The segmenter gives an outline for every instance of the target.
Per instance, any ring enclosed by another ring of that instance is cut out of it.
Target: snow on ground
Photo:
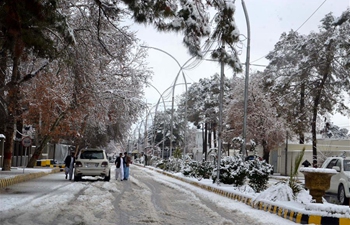
[[[29,168],[17,167],[13,167],[12,166],[11,171],[1,171],[2,168],[0,166],[0,179],[7,179],[12,178],[19,175],[24,174],[37,173],[42,172],[46,173],[50,173],[52,172],[52,168],[44,168],[46,167],[40,168]]]
[[[310,214],[324,216],[341,217],[350,218],[350,207],[348,206],[339,205],[328,203],[324,198],[323,204],[317,203],[311,203],[312,198],[308,190],[303,190],[300,192],[295,200],[291,199],[292,193],[290,188],[286,185],[282,183],[275,179],[270,180],[269,187],[268,189],[260,193],[256,193],[250,188],[245,186],[243,187],[236,188],[229,185],[213,183],[211,179],[203,179],[199,181],[195,178],[186,177],[181,173],[176,173],[171,175],[180,177],[183,179],[213,187],[221,189],[228,192],[253,198],[253,200],[261,201],[273,205],[299,212],[305,214]]]
[[[92,206],[100,205],[112,213],[113,210],[111,202],[120,192],[114,178],[109,182],[94,182],[90,183],[74,182],[67,184],[68,180],[63,180],[62,173],[53,175],[53,180],[49,187],[42,187],[40,183],[37,188],[42,188],[44,193],[37,192],[36,196],[31,193],[22,193],[19,195],[6,195],[5,191],[0,192],[1,205],[0,203],[0,215],[5,213],[7,218],[12,215],[16,220],[24,224],[34,215],[39,215],[47,221],[51,218],[55,218],[66,210],[68,204],[78,195],[74,209],[79,216],[79,212],[88,212],[97,208]],[[310,203],[311,197],[307,191],[302,191],[296,201],[290,201],[285,197],[291,195],[290,190],[286,189],[285,186],[272,184],[270,188],[260,194],[257,194],[247,187],[235,188],[229,185],[219,184],[213,184],[211,180],[205,179],[198,181],[197,179],[184,177],[181,173],[172,174],[192,182],[197,182],[233,193],[247,196],[262,201],[288,209],[294,210],[302,213],[326,216],[330,216],[330,212],[337,216],[350,218],[350,210],[349,206],[342,206],[331,204],[326,202],[323,204]],[[150,169],[146,168],[146,172],[151,174],[157,182],[165,184],[183,192],[187,192],[191,196],[194,192],[202,197],[209,199],[219,206],[234,210],[238,210],[260,221],[271,221],[271,224],[295,224],[295,223],[270,213],[255,209],[243,203],[216,194],[157,172],[154,168]],[[131,170],[131,174],[132,182],[139,182],[137,177],[132,177],[132,170],[141,169],[132,165]],[[97,219],[93,214],[85,214],[92,223]],[[14,176],[1,173],[1,178]],[[107,201],[101,201],[101,195],[105,199],[111,199]],[[115,166],[112,166],[112,174],[114,174]],[[38,169],[41,173],[44,169]],[[29,173],[29,168],[25,170]],[[136,210],[138,206],[133,206]],[[19,211],[22,213],[18,216]],[[46,172],[50,172],[49,168]]]

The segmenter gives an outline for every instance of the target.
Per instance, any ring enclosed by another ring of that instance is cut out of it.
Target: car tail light
[[[82,167],[82,163],[80,161],[76,161],[75,166],[78,167]]]
[[[104,161],[105,162],[102,162],[101,166],[103,167],[107,167],[108,166],[108,162]]]

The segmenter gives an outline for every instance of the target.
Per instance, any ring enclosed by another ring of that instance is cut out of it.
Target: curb
[[[51,172],[47,173],[48,172],[41,172],[26,174],[20,174],[13,177],[9,178],[0,179],[0,188],[2,188],[15,184],[27,181],[33,179],[37,178],[50,174],[60,172],[60,168],[53,168]]]
[[[335,217],[315,215],[305,214],[287,209],[260,201],[256,202],[252,201],[252,198],[247,197],[225,191],[218,188],[213,187],[198,183],[189,181],[180,177],[178,177],[166,172],[157,170],[147,167],[147,168],[162,174],[182,181],[212,192],[231,199],[239,201],[248,205],[255,209],[262,210],[276,215],[299,224],[303,224],[326,225],[350,225],[350,218],[340,217]]]

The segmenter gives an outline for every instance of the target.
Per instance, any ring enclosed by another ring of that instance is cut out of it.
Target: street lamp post
[[[246,140],[247,120],[247,115],[248,95],[248,90],[249,72],[250,52],[250,26],[248,14],[244,1],[245,0],[241,0],[246,20],[247,26],[247,45],[246,62],[245,81],[244,100],[244,109],[243,128],[243,137],[242,154],[245,154],[246,148]]]
[[[160,96],[160,97],[156,105],[155,112],[154,121],[153,125],[155,122],[158,106],[159,104],[161,99],[162,99],[164,110],[165,113],[166,111],[165,101],[163,97],[164,91],[162,95],[157,88],[151,84],[150,83],[146,83],[152,87],[157,91]],[[155,147],[154,145],[156,136],[156,135],[155,133],[153,138],[152,145],[152,150]],[[163,131],[163,138],[164,140],[165,133],[165,122],[164,120]],[[162,153],[164,150],[164,142],[163,140],[162,148],[163,146]],[[163,159],[163,154],[162,157]],[[153,126],[154,128],[154,125]]]
[[[222,122],[223,98],[224,80],[224,62],[221,62],[220,84],[219,105],[219,121],[218,140],[218,144],[217,163],[217,179],[216,179],[218,186],[220,182],[220,170],[222,146]],[[224,51],[224,46],[222,46],[222,51]]]
[[[166,112],[165,101],[163,97],[163,96],[169,89],[173,87],[173,86],[168,87],[161,95],[160,93],[154,86],[150,84],[151,86],[155,88],[160,95],[160,99],[159,97],[157,104],[156,105],[154,121],[155,121],[157,111],[158,107],[159,104],[161,99],[162,99],[164,108],[164,112]],[[164,150],[164,144],[165,140],[163,140],[162,143],[162,150],[163,148],[162,154],[162,158],[164,158],[164,154],[163,156]],[[165,121],[164,119],[163,134],[163,139],[165,139]],[[187,84],[185,83],[178,83],[180,84],[176,84],[176,86],[179,85]],[[154,147],[155,137],[154,135],[153,145]],[[188,84],[190,84],[190,83],[186,83]],[[187,111],[186,114],[187,116]],[[186,146],[186,141],[185,144]]]
[[[155,47],[147,46],[141,46],[141,47],[153,49],[164,53],[171,57],[177,64],[180,67],[179,72],[178,72],[173,85],[172,96],[172,101],[171,116],[170,127],[171,131],[170,138],[170,156],[172,155],[173,135],[173,120],[174,114],[173,116],[174,106],[174,95],[176,83],[179,76],[182,71],[183,78],[185,82],[186,95],[185,114],[185,122],[184,141],[184,155],[185,157],[187,143],[186,139],[187,131],[186,132],[187,126],[187,83],[186,78],[183,71],[184,68],[187,63],[195,57],[192,57],[189,59],[181,66],[177,59],[169,53],[161,49]]]

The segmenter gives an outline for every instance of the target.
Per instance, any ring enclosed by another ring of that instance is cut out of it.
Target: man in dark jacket
[[[130,155],[129,157],[127,152],[125,152],[124,155],[124,180],[128,180],[129,176],[129,167],[131,163],[132,163]]]
[[[67,179],[67,175],[69,174],[69,180],[72,180],[74,164],[75,162],[75,156],[74,152],[70,152],[72,153],[66,157],[64,163],[65,161],[65,179]]]
[[[123,155],[121,152],[117,158],[116,157],[115,163],[116,167],[115,174],[115,178],[116,180],[120,179],[122,181],[124,178],[124,172],[123,159]]]

